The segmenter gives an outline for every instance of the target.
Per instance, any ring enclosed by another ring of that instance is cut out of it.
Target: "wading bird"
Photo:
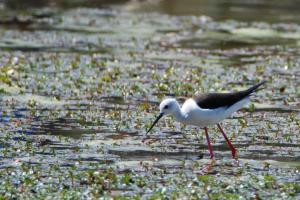
[[[229,117],[233,113],[241,108],[250,101],[250,95],[258,89],[262,85],[267,81],[263,81],[245,90],[236,92],[226,93],[211,93],[201,94],[189,99],[188,98],[180,108],[180,106],[176,99],[171,98],[163,100],[160,104],[159,108],[160,112],[158,116],[147,132],[147,135],[155,125],[163,116],[168,115],[174,116],[175,120],[184,124],[188,125],[192,125],[204,128],[208,147],[209,148],[210,158],[213,160],[214,156],[208,133],[208,126],[216,124],[220,130],[228,145],[231,150],[233,159],[237,157],[237,153],[236,149],[226,135],[220,124],[221,121]]]

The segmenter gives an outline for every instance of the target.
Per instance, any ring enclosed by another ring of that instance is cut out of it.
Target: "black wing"
[[[226,93],[215,93],[201,94],[193,98],[196,102],[198,106],[204,109],[215,109],[221,107],[228,107],[236,103],[244,98],[248,96],[256,90],[267,81],[263,81],[245,90],[236,92]]]

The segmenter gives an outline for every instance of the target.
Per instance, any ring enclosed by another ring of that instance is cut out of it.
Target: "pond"
[[[300,195],[300,44],[299,5],[294,1],[253,1],[161,0],[146,1],[66,0],[31,1],[9,0],[0,2],[0,145],[0,194],[2,199],[43,199],[47,198],[80,199],[106,197],[110,199],[232,199],[298,199]],[[158,103],[166,97],[174,97],[182,103],[186,98],[202,92],[224,92],[245,89],[262,80],[267,80],[264,88],[253,95],[251,104],[222,122],[226,131],[238,150],[238,160],[232,159],[230,150],[215,126],[209,128],[215,154],[215,162],[211,164],[204,135],[204,130],[180,124],[167,117],[159,122],[150,135],[150,139],[144,142],[145,134],[158,112]]]

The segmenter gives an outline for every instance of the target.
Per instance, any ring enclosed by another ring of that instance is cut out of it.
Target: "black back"
[[[198,106],[204,109],[215,109],[221,107],[228,107],[247,97],[265,83],[266,83],[266,81],[262,81],[246,90],[236,92],[226,93],[213,93],[201,94],[194,97],[193,98],[196,102]]]

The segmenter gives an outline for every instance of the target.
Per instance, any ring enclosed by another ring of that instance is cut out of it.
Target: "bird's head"
[[[170,115],[175,114],[176,110],[177,112],[179,108],[180,110],[178,102],[174,99],[170,98],[162,101],[159,106],[160,113],[147,132],[148,133],[150,132],[155,125],[162,117],[166,115]]]
[[[177,101],[175,99],[169,98],[170,99],[166,99],[161,102],[159,106],[160,113],[162,113],[164,115],[169,115],[175,113],[178,109],[179,106]]]

